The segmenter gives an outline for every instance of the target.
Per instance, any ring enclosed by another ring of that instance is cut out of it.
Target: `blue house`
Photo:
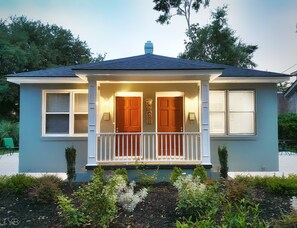
[[[66,172],[66,167],[64,151],[66,147],[73,146],[77,149],[77,171],[87,168],[91,169],[97,166],[115,167],[132,166],[136,163],[163,168],[175,166],[185,166],[189,167],[201,164],[208,168],[219,167],[217,152],[218,146],[226,146],[229,154],[229,171],[278,171],[277,99],[277,83],[290,79],[288,75],[197,61],[153,55],[151,43],[147,43],[145,54],[131,57],[100,62],[55,68],[9,75],[7,80],[20,85],[20,135],[19,172]]]

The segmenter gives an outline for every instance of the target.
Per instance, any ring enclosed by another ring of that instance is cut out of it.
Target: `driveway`
[[[237,175],[254,175],[252,176],[258,175],[265,176],[263,175],[274,176],[272,175],[280,176],[284,175],[285,176],[289,176],[287,175],[291,173],[297,175],[297,154],[281,153],[279,155],[279,171],[277,172],[228,172],[229,176],[233,177]],[[0,155],[0,175],[13,175],[18,173],[18,168],[19,158],[18,153],[14,153],[13,155]],[[59,176],[64,179],[66,178],[66,174],[64,173],[46,173],[49,174],[54,174]],[[30,175],[38,176],[42,175],[42,173],[30,173]]]

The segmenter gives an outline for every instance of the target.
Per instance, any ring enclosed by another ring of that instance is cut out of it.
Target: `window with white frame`
[[[87,91],[49,91],[44,91],[44,100],[43,131],[43,135],[74,135],[87,134],[88,126],[88,96]]]
[[[255,135],[255,91],[251,90],[214,90],[210,92],[210,134],[233,135]]]

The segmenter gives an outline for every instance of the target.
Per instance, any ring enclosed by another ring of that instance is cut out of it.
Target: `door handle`
[[[116,129],[116,132],[118,132],[118,126]]]
[[[183,127],[182,128],[181,126],[180,131],[183,132]]]

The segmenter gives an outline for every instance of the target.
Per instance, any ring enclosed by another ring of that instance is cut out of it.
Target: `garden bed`
[[[181,219],[176,212],[177,200],[177,191],[170,183],[158,183],[149,186],[149,193],[145,200],[136,207],[133,213],[128,213],[120,209],[117,217],[110,226],[111,227],[175,227],[175,221]],[[0,226],[4,225],[14,227],[56,227],[63,226],[58,215],[57,205],[55,203],[49,204],[38,203],[27,195],[17,196],[14,194],[6,193],[0,195]],[[253,198],[252,200],[260,204],[260,217],[269,222],[272,219],[279,219],[284,214],[288,214],[291,210],[290,201],[290,197],[282,195],[277,195],[267,192],[260,188],[255,188],[252,194]],[[72,191],[65,182],[62,188],[63,194],[70,195]]]

